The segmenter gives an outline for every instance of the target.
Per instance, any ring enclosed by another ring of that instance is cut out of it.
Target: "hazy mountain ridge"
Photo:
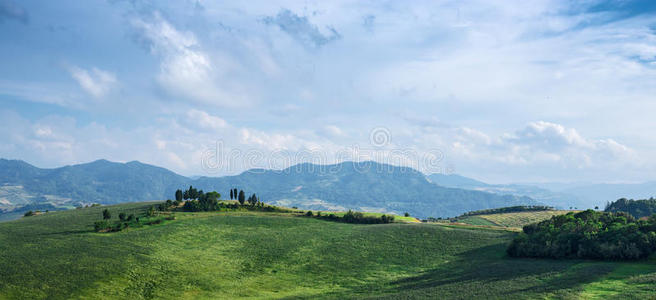
[[[231,188],[236,187],[250,193],[257,193],[264,202],[310,209],[363,209],[399,213],[407,212],[420,217],[454,216],[470,210],[525,204],[541,204],[530,198],[443,187],[433,184],[421,173],[413,169],[369,162],[356,163],[350,162],[332,165],[299,164],[283,170],[271,170],[253,169],[234,176],[189,178],[177,174],[166,169],[138,162],[117,163],[104,160],[52,169],[40,169],[21,161],[0,160],[0,184],[7,186],[21,186],[30,199],[21,204],[35,204],[52,203],[51,199],[60,199],[55,205],[69,207],[83,203],[100,203],[104,204],[165,199],[173,197],[175,189],[192,185],[205,191],[216,190],[224,194]],[[17,204],[0,204],[0,209],[8,210],[17,208]],[[2,198],[6,203],[10,200]]]
[[[656,182],[649,182],[633,184],[624,184],[602,183],[595,184],[589,183],[577,183],[519,184],[490,184],[474,179],[454,174],[432,174],[427,176],[433,183],[444,186],[472,190],[484,191],[492,193],[503,194],[510,194],[520,196],[527,196],[546,204],[560,208],[567,209],[571,207],[584,208],[604,207],[606,203],[622,198],[644,199],[656,196]]]

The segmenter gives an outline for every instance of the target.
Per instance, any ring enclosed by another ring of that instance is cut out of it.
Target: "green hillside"
[[[114,218],[121,212],[136,213],[145,211],[152,203],[133,203],[107,207],[97,207],[49,213],[0,224],[0,299],[97,299],[101,298],[116,299],[197,299],[246,297],[257,298],[454,298],[575,298],[579,296],[605,298],[646,298],[656,296],[656,263],[651,261],[634,263],[525,259],[508,258],[504,251],[515,234],[508,231],[450,227],[431,224],[398,223],[375,225],[361,225],[324,221],[295,214],[242,212],[176,213],[176,220],[112,233],[93,232],[93,222],[100,219],[104,208],[109,208]]]

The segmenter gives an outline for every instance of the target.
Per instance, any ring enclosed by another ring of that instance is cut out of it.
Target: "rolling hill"
[[[331,222],[289,214],[243,212],[176,213],[175,221],[112,233],[95,233],[92,224],[101,217],[103,208],[109,209],[115,221],[119,212],[141,213],[154,203],[130,203],[106,207],[95,207],[48,213],[0,224],[0,299],[232,299],[240,297],[255,299],[356,299],[368,298],[389,299],[518,299],[555,298],[646,299],[654,296],[653,284],[656,265],[651,261],[629,262],[607,262],[510,258],[504,253],[515,233],[506,231],[424,224],[395,224],[366,225]]]
[[[176,189],[192,185],[205,191],[216,190],[225,194],[231,188],[239,188],[251,193],[257,193],[264,202],[280,205],[319,210],[342,210],[353,209],[367,211],[402,214],[406,212],[418,217],[442,217],[455,216],[473,210],[518,205],[528,205],[541,204],[531,198],[444,187],[433,184],[422,173],[412,169],[369,162],[356,163],[352,162],[330,165],[299,164],[283,170],[252,169],[236,176],[188,178],[162,168],[138,162],[118,163],[102,160],[89,163],[52,169],[40,169],[21,161],[9,160],[0,160],[0,186],[4,191],[14,189],[15,198],[3,197],[0,208],[6,211],[15,210],[29,204],[50,204],[56,207],[69,207],[92,203],[111,204],[115,203],[156,200],[172,198]]]

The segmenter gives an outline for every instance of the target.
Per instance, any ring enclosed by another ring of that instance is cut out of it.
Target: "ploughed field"
[[[505,249],[516,233],[504,230],[434,224],[400,223],[372,225],[339,223],[305,217],[300,213],[229,212],[175,213],[176,219],[157,224],[108,233],[95,233],[93,223],[101,218],[103,209],[108,208],[115,219],[120,212],[141,213],[153,203],[133,203],[49,213],[0,224],[0,299],[48,298],[52,299],[99,298],[133,299],[226,298],[244,297],[259,298],[486,298],[629,298],[642,299],[656,297],[656,261],[610,262],[578,260],[521,259],[507,257]]]
[[[516,228],[521,228],[525,225],[542,221],[551,218],[552,216],[565,214],[572,211],[566,210],[547,210],[543,211],[534,211],[518,212],[500,213],[476,215],[463,217],[458,219],[458,222],[468,224],[475,225],[496,226]]]

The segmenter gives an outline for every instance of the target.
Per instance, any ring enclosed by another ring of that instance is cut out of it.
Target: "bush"
[[[34,212],[30,210],[31,211],[29,211],[24,214],[24,218],[25,217],[33,216],[34,214]]]
[[[306,211],[308,212],[304,215],[309,216],[311,216],[309,217],[313,216],[313,212],[311,211]]]
[[[119,220],[121,221],[125,221],[126,219],[126,214],[124,212],[120,212],[122,213],[119,213]]]
[[[107,230],[111,228],[110,222],[106,220],[102,220],[100,221],[96,221],[94,224],[94,230],[98,232]]]

